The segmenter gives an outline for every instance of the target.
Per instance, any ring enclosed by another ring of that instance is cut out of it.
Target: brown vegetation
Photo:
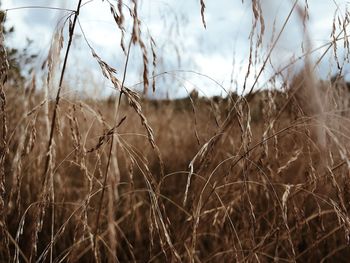
[[[120,96],[107,99],[81,99],[60,95],[61,81],[54,101],[50,100],[49,89],[36,87],[35,75],[25,87],[0,81],[1,146],[0,159],[0,261],[29,262],[229,262],[346,262],[350,255],[349,243],[350,233],[349,126],[348,90],[344,81],[318,81],[307,67],[283,89],[251,92],[246,96],[230,94],[225,98],[203,98],[196,96],[170,101],[150,101],[125,86],[125,74],[122,80],[117,80],[112,69],[92,50],[104,74],[120,92]],[[136,0],[134,5],[132,38],[129,46],[138,44],[143,53],[145,91],[148,87],[147,50],[140,36]],[[53,44],[47,63],[49,70],[47,86],[51,88],[56,51]],[[124,28],[120,5],[111,10],[119,27]],[[263,24],[258,1],[252,1],[256,18]],[[204,1],[200,1],[202,18],[205,27]],[[74,29],[74,21],[69,36],[71,41]],[[6,54],[2,51],[2,61],[6,61]]]
[[[101,260],[137,261],[192,260],[222,262],[222,260],[253,261],[257,258],[264,261],[275,260],[317,261],[332,256],[335,262],[349,256],[347,246],[349,195],[348,165],[346,160],[349,129],[346,119],[335,110],[324,114],[333,123],[335,117],[343,124],[336,127],[324,126],[327,131],[326,146],[321,146],[313,131],[318,124],[313,117],[302,114],[293,99],[283,92],[265,91],[248,98],[223,99],[217,101],[199,98],[191,100],[143,102],[144,114],[153,130],[162,162],[150,144],[137,114],[123,101],[119,109],[126,118],[118,127],[110,127],[113,122],[112,105],[104,101],[84,101],[64,99],[60,104],[54,141],[55,154],[53,158],[52,178],[47,190],[53,201],[48,202],[41,227],[35,215],[41,205],[38,201],[42,192],[41,182],[46,154],[47,131],[44,104],[40,103],[40,94],[29,94],[31,89],[21,90],[8,87],[7,100],[12,102],[7,107],[7,128],[10,132],[9,149],[5,162],[5,176],[6,232],[8,236],[8,256],[28,259],[33,246],[37,246],[37,259],[44,259],[52,247],[54,260],[84,261],[94,256],[94,251],[92,242],[99,205],[99,197],[103,184],[103,177],[108,160],[108,146],[114,133],[115,139],[98,229],[95,256]],[[37,240],[30,242],[33,228],[40,228]],[[288,100],[290,104],[280,113],[283,103]],[[164,176],[160,171],[164,165]],[[3,247],[3,257],[7,250]]]

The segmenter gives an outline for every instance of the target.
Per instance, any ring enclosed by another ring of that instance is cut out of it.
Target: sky
[[[344,0],[299,0],[298,7],[293,13],[269,56],[269,52],[281,29],[295,0],[265,0],[261,1],[265,30],[262,40],[262,44],[257,50],[258,58],[254,61],[254,48],[253,53],[254,64],[247,77],[250,49],[249,37],[252,29],[253,16],[251,0],[230,0],[204,1],[206,5],[205,12],[206,28],[202,25],[199,0],[138,0],[142,37],[149,48],[151,35],[156,44],[157,63],[154,73],[160,76],[156,78],[156,94],[149,94],[155,97],[183,97],[193,89],[197,89],[202,96],[223,95],[230,90],[242,94],[251,88],[266,58],[270,57],[254,89],[269,87],[269,79],[280,69],[289,64],[291,60],[303,54],[306,50],[320,47],[331,41],[332,26],[334,17],[343,19],[349,3]],[[111,14],[108,1],[96,0],[90,1],[84,0],[79,19],[81,28],[77,28],[68,64],[68,72],[66,79],[70,80],[68,92],[83,92],[99,95],[107,95],[114,91],[111,85],[100,72],[98,64],[92,56],[86,40],[101,58],[117,70],[117,77],[121,79],[123,75],[125,57],[119,45],[121,35]],[[26,38],[33,40],[31,50],[39,55],[37,62],[38,71],[47,56],[55,31],[65,25],[61,22],[70,11],[35,8],[35,6],[48,7],[56,7],[74,10],[79,1],[9,0],[2,0],[2,9],[9,9],[7,13],[7,26],[15,26],[15,34],[7,41],[9,45],[23,49],[27,44]],[[132,46],[126,78],[126,86],[141,90],[143,85],[136,85],[142,80],[143,62],[139,46]],[[315,71],[319,76],[325,79],[336,72],[336,64],[332,59],[334,50],[330,49]],[[304,59],[289,67],[290,72],[283,71],[283,78],[303,67]],[[308,3],[309,17],[304,26],[298,10],[302,10]],[[346,52],[341,41],[337,50],[341,63]],[[327,49],[321,48],[312,54],[310,59],[315,60]],[[126,42],[128,41],[131,19],[126,21]],[[149,49],[148,56],[150,63],[150,75],[153,71],[152,64],[152,54]],[[276,83],[271,85],[280,86],[282,78],[276,78]],[[259,33],[260,25],[258,24],[254,37]],[[348,65],[343,73],[348,77]],[[126,5],[133,6],[129,1],[123,0]],[[123,14],[128,17],[126,7]],[[18,7],[29,7],[31,8],[12,9]],[[87,36],[85,40],[81,30]],[[246,81],[246,90],[242,89]],[[110,1],[113,5],[118,1]]]

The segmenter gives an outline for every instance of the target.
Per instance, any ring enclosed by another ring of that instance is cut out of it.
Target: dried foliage
[[[119,96],[108,99],[71,97],[62,92],[65,68],[81,5],[68,18],[68,38],[58,86],[55,80],[55,68],[59,67],[60,53],[64,46],[64,29],[60,27],[54,38],[46,61],[47,71],[45,87],[39,87],[34,73],[23,88],[5,82],[8,64],[1,34],[0,41],[1,72],[0,93],[0,228],[0,257],[2,261],[25,262],[84,262],[93,260],[97,262],[327,262],[346,262],[350,255],[350,180],[350,143],[349,84],[341,76],[350,51],[347,35],[348,16],[335,18],[328,51],[332,49],[340,74],[329,81],[321,81],[315,76],[309,55],[310,50],[305,51],[305,68],[281,85],[271,81],[276,89],[252,92],[289,20],[289,15],[262,60],[263,64],[256,75],[256,81],[244,97],[233,93],[221,98],[203,98],[194,93],[188,98],[169,101],[154,101],[145,99],[138,93],[125,85],[131,48],[141,48],[142,77],[145,95],[150,84],[149,75],[152,71],[152,88],[155,92],[155,70],[160,54],[156,54],[156,39],[144,34],[137,0],[130,0],[126,4],[121,0],[114,3],[105,1],[121,33],[121,48],[126,56],[124,68],[113,68],[88,43],[92,56],[100,67],[102,76],[109,80]],[[250,37],[250,56],[246,79],[250,74],[250,69],[256,62],[266,29],[260,1],[251,0],[253,22]],[[307,1],[304,9],[299,7],[296,0],[289,13],[300,11],[300,17],[305,25],[307,18]],[[200,14],[205,28],[205,2],[200,0]]]
[[[8,238],[6,231],[7,231],[5,218],[6,205],[5,197],[6,193],[5,181],[6,177],[5,165],[6,159],[9,153],[7,140],[8,141],[7,113],[6,106],[7,102],[4,84],[5,85],[7,78],[7,73],[9,68],[9,64],[7,58],[6,49],[4,45],[3,24],[5,19],[5,15],[2,15],[0,22],[0,67],[0,118],[1,122],[0,129],[1,130],[0,135],[0,229],[0,236],[2,243],[3,250],[1,255],[9,257]]]

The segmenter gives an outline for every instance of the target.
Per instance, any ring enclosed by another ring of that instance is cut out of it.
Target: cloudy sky
[[[142,23],[142,32],[145,42],[149,43],[149,35],[156,41],[157,63],[155,73],[162,75],[157,80],[157,96],[169,96],[174,97],[185,96],[187,92],[195,88],[203,95],[225,94],[228,89],[242,93],[249,61],[250,44],[249,37],[252,27],[253,16],[251,1],[228,0],[206,1],[205,17],[207,28],[202,27],[199,0],[139,0],[139,13]],[[300,0],[298,7],[290,18],[275,47],[263,73],[259,78],[256,88],[266,88],[266,81],[277,71],[304,53],[307,48],[305,39],[309,39],[311,43],[310,49],[321,47],[330,41],[334,16],[342,21],[347,11],[348,0]],[[33,40],[32,50],[39,54],[38,68],[47,55],[55,30],[63,26],[63,22],[69,11],[35,8],[36,6],[47,7],[55,7],[74,10],[78,1],[10,0],[2,0],[2,9],[9,9],[7,14],[8,24],[15,26],[16,32],[8,41],[10,45],[22,48],[26,46],[26,38]],[[81,10],[79,20],[87,40],[101,58],[117,69],[117,77],[122,78],[125,57],[120,47],[120,33],[113,19],[108,2],[100,0],[83,0],[84,5]],[[98,64],[93,58],[80,28],[77,28],[72,52],[68,64],[70,84],[70,92],[87,89],[102,94],[108,94],[113,91],[110,85],[99,72]],[[264,16],[265,32],[262,44],[258,49],[257,58],[247,79],[247,91],[251,88],[261,67],[281,29],[293,5],[294,0],[263,0],[261,8]],[[126,82],[128,86],[143,87],[135,85],[142,80],[142,59],[139,47],[132,47],[130,64],[128,68]],[[336,64],[332,59],[334,52],[331,48],[317,69],[317,73],[324,78],[335,72]],[[308,3],[309,18],[304,29],[299,11]],[[340,42],[337,52],[341,63],[344,56],[343,42]],[[312,54],[312,59],[316,60],[326,49],[321,48]],[[287,69],[294,71],[300,69],[302,61]],[[128,23],[127,19],[126,42],[128,39]],[[125,0],[124,3],[132,6],[131,2]],[[32,8],[14,9],[18,7],[30,7]],[[260,31],[258,23],[256,34]],[[148,59],[152,60],[151,51]],[[153,70],[150,62],[150,73]],[[113,5],[118,1],[110,1]],[[346,66],[344,74],[348,74]],[[128,17],[126,8],[124,12]]]

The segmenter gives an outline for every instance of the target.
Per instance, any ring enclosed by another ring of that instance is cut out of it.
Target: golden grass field
[[[153,130],[158,152],[151,145],[138,115],[125,101],[121,102],[120,111],[125,120],[111,133],[114,104],[109,100],[61,100],[53,146],[55,151],[50,179],[43,183],[44,164],[46,155],[47,127],[44,104],[40,102],[40,94],[33,95],[29,90],[8,90],[7,127],[9,134],[9,151],[4,164],[6,179],[6,231],[9,237],[8,246],[11,257],[29,258],[32,248],[36,246],[38,260],[44,260],[52,247],[54,261],[89,261],[94,259],[127,262],[191,260],[205,262],[273,260],[311,262],[329,259],[335,262],[345,261],[349,255],[347,242],[348,233],[349,185],[347,163],[341,155],[347,148],[348,127],[345,115],[335,110],[326,113],[327,125],[339,119],[341,126],[327,128],[326,146],[321,146],[314,128],[321,125],[301,112],[296,99],[288,96],[288,92],[265,91],[246,98],[218,99],[214,100],[199,98],[170,101],[142,101],[144,114]],[[104,197],[100,200],[108,159],[110,163]],[[40,226],[36,214],[42,205],[45,209]],[[108,154],[112,136],[116,136],[110,160]],[[4,238],[1,255],[6,255]],[[284,103],[289,100],[288,106],[280,113]],[[34,228],[39,228],[37,237],[33,236]],[[96,219],[101,210],[96,234]],[[186,196],[186,185],[190,175],[190,182]],[[92,242],[97,234],[96,249]],[[47,197],[39,204],[43,194]]]
[[[149,100],[124,86],[124,80],[115,78],[112,69],[95,54],[104,74],[121,93],[108,99],[82,98],[60,94],[63,84],[52,90],[37,86],[35,77],[19,83],[12,79],[1,83],[0,96],[1,137],[0,168],[0,262],[347,262],[350,257],[350,179],[349,141],[350,136],[349,101],[349,85],[341,78],[322,82],[312,75],[308,66],[292,79],[287,87],[258,91],[242,97],[230,92],[226,97],[204,98],[192,93],[188,98],[173,100]],[[138,32],[133,30],[133,38],[130,42],[143,48]],[[49,87],[52,81],[50,70],[47,79]]]

